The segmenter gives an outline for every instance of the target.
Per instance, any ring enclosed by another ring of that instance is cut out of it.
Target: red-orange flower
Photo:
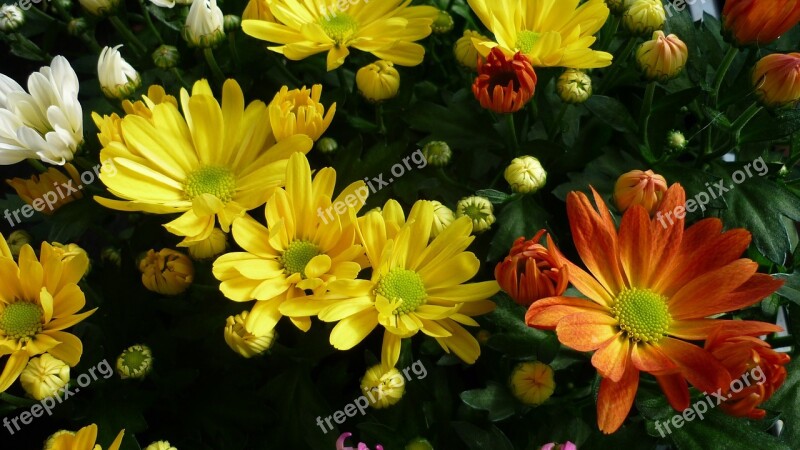
[[[478,76],[473,83],[473,93],[483,108],[489,109],[498,113],[513,113],[523,108],[533,97],[537,80],[536,74],[531,64],[526,57],[518,52],[509,60],[500,49],[496,47],[489,54],[486,61],[478,62]]]
[[[631,206],[635,204],[642,205],[650,215],[659,206],[667,189],[667,184],[666,180],[663,176],[656,174],[651,170],[644,171],[638,170],[634,170],[621,175],[615,184],[614,197],[615,202],[619,211],[624,212]]]
[[[620,428],[631,408],[637,390],[640,371],[654,375],[672,407],[682,412],[689,404],[688,382],[702,391],[711,392],[730,383],[731,377],[724,365],[705,350],[689,342],[705,340],[715,328],[724,333],[733,330],[739,334],[766,333],[781,330],[776,325],[759,322],[711,319],[707,317],[750,306],[778,289],[783,283],[768,275],[756,273],[758,263],[739,257],[750,244],[750,233],[742,228],[722,232],[723,226],[718,218],[705,219],[684,230],[684,218],[665,228],[651,218],[642,206],[634,205],[624,213],[618,232],[604,200],[594,191],[596,211],[585,194],[573,192],[567,198],[568,214],[575,245],[589,273],[567,261],[570,283],[589,299],[562,296],[539,300],[531,305],[526,316],[527,323],[538,328],[555,330],[561,343],[578,351],[595,351],[591,361],[602,377],[597,402],[599,429],[608,434]],[[685,203],[685,192],[680,185],[674,183],[666,193],[659,209],[663,214]]]
[[[726,2],[723,11],[723,26],[726,32],[730,34],[734,41],[740,45],[748,45],[752,44],[767,45],[775,40],[800,22],[800,0],[732,0]]]
[[[726,413],[733,416],[760,419],[765,417],[766,411],[757,407],[770,398],[783,383],[788,375],[785,366],[791,360],[788,354],[776,352],[769,344],[757,337],[761,333],[757,332],[744,336],[732,329],[727,332],[714,332],[706,341],[705,348],[726,367],[734,380],[731,385],[721,386],[723,397],[732,396],[719,406]]]
[[[541,237],[546,234],[546,230],[542,229],[530,240],[520,237],[515,241],[508,256],[495,267],[495,277],[501,287],[515,302],[526,307],[537,300],[544,298],[562,295],[566,289],[569,281],[566,266],[549,234],[546,235],[547,247],[540,244]]]

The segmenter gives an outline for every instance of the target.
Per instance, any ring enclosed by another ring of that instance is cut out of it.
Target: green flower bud
[[[440,9],[438,16],[434,20],[431,26],[433,33],[438,34],[442,34],[447,33],[454,28],[454,21],[451,15],[446,11]]]
[[[167,70],[177,66],[180,60],[180,53],[176,47],[168,45],[160,45],[152,54],[152,60],[157,67]]]
[[[329,137],[325,137],[317,141],[316,146],[317,150],[322,153],[327,154],[334,153],[338,148],[338,144],[336,140]]]
[[[448,144],[443,141],[432,141],[425,145],[422,150],[423,156],[430,165],[434,167],[442,167],[446,165],[450,162],[452,156],[452,152]]]

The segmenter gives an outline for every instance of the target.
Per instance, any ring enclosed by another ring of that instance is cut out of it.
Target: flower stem
[[[119,34],[131,45],[134,52],[140,57],[146,56],[147,49],[145,45],[129,30],[128,26],[123,23],[117,16],[110,16],[109,20]]]
[[[513,154],[512,156],[515,157],[519,155],[520,146],[516,128],[515,124],[514,115],[513,113],[507,113],[506,116],[507,122],[510,132]]]
[[[213,53],[213,50],[209,47],[203,48],[203,53],[206,61],[211,70],[214,77],[220,82],[224,81],[225,77],[224,73],[220,68]]]
[[[656,85],[655,80],[648,83],[646,89],[644,99],[640,115],[642,122],[640,128],[643,144],[650,150],[649,136],[648,134],[649,124]]]
[[[561,107],[556,119],[556,121],[552,133],[550,137],[551,140],[558,136],[561,131],[562,127],[562,123],[569,106],[571,106],[568,103],[564,102]]]
[[[711,103],[712,108],[716,108],[719,92],[725,77],[737,55],[739,51],[736,47],[732,46],[728,50],[721,65],[716,73],[713,85],[713,89],[711,95]]]
[[[605,90],[617,76],[619,71],[632,52],[638,39],[636,36],[631,36],[621,50],[613,58],[614,63],[611,69],[603,79],[598,90],[600,92],[604,92]]]
[[[158,31],[153,22],[144,0],[139,0],[140,7],[141,7],[146,24],[151,31],[155,36],[159,43],[159,44],[163,45],[164,41],[161,35]]]
[[[30,158],[26,160],[28,161],[28,163],[38,171],[43,173],[47,171],[47,169],[40,161],[35,159]]]
[[[733,123],[731,127],[735,137],[735,142],[738,146],[741,132],[746,125],[763,109],[757,102],[755,102],[749,106]]]
[[[170,70],[176,78],[183,87],[188,90],[191,90],[191,87],[182,76],[177,68],[178,67],[174,67]]]

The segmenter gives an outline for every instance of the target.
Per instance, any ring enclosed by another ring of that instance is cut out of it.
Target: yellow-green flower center
[[[425,303],[427,295],[422,278],[415,271],[401,268],[395,268],[390,270],[387,274],[380,278],[377,284],[376,293],[386,298],[392,302],[397,302],[399,305],[394,312],[396,314],[404,314],[415,311],[417,308]]]
[[[523,54],[527,54],[531,52],[535,43],[540,39],[540,33],[524,30],[519,32],[517,36],[517,46]]]
[[[190,200],[199,195],[204,194],[210,194],[215,196],[225,203],[232,200],[235,192],[236,184],[236,179],[232,171],[228,168],[217,166],[205,166],[189,174],[185,181],[185,193]]]
[[[319,24],[327,36],[333,40],[338,48],[339,45],[346,45],[348,40],[358,31],[358,23],[352,16],[334,10],[335,15],[320,17]]]
[[[316,256],[321,254],[318,246],[308,241],[300,240],[296,240],[291,242],[279,260],[287,273],[291,275],[299,272],[301,276],[304,280],[306,278],[305,269],[307,264]]]
[[[43,309],[37,304],[25,301],[18,301],[7,305],[0,314],[0,331],[9,339],[21,340],[30,338],[42,331],[44,314]]]
[[[646,289],[632,288],[623,290],[617,297],[611,311],[618,320],[620,329],[624,331],[631,340],[657,343],[667,332],[672,319],[668,309],[666,297]]]

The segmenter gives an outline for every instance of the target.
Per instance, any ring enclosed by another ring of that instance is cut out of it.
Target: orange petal
[[[606,218],[597,212],[592,206],[587,196],[580,192],[571,192],[567,198],[567,210],[574,242],[580,256],[588,269],[609,292],[620,292],[625,285],[618,261],[619,250],[616,231],[610,218]],[[602,199],[596,196],[598,207],[608,215],[608,212]]]
[[[752,277],[759,265],[748,259],[740,259],[719,269],[713,271],[696,278],[684,286],[669,299],[668,304],[670,313],[674,319],[691,319],[702,318],[722,311],[718,305],[722,298],[738,288]]]
[[[606,314],[598,312],[574,314],[566,316],[558,322],[556,329],[559,340],[561,343],[578,351],[592,351],[597,349],[609,340],[614,338],[617,333],[616,327],[618,321]]]
[[[591,275],[573,263],[563,256],[558,248],[554,246],[549,246],[566,265],[570,282],[583,294],[598,303],[610,307],[613,303],[613,296]]]
[[[639,205],[633,205],[624,214],[620,226],[619,234],[620,254],[621,263],[631,286],[647,286],[650,278],[650,258],[651,254],[650,247],[651,240],[650,233],[650,219],[645,209]]]
[[[750,306],[760,301],[775,292],[783,285],[784,281],[776,279],[771,276],[766,274],[756,273],[748,280],[740,286],[734,291],[720,299],[716,303],[715,314],[737,310]]]
[[[600,385],[597,402],[598,426],[603,433],[610,434],[616,431],[622,424],[630,411],[638,386],[639,376],[639,372],[631,364],[617,383],[607,378],[603,378]]]
[[[662,352],[658,345],[639,343],[633,346],[632,355],[632,361],[636,368],[641,371],[653,374],[659,374],[674,373],[679,371],[679,367]]]
[[[659,385],[667,398],[668,401],[673,408],[678,411],[682,411],[689,407],[690,400],[690,396],[687,383],[684,377],[679,374],[672,374],[668,375],[656,376]]]
[[[525,318],[526,322],[529,326],[544,329],[555,329],[559,321],[565,317],[574,314],[589,312],[600,312],[607,311],[607,309],[591,301],[584,299],[572,297],[551,297],[534,302],[527,311]]]
[[[738,336],[761,336],[783,331],[783,328],[777,325],[769,323],[757,321],[731,320],[713,320],[717,323],[716,336],[719,338]]]
[[[676,207],[685,205],[685,192],[680,184],[674,183],[665,194],[660,206],[655,212],[650,227],[651,234],[650,257],[650,286],[656,286],[672,271],[680,249],[684,231],[684,219],[673,218]],[[673,219],[671,223],[667,218]],[[666,217],[669,213],[673,216]]]
[[[711,333],[725,321],[712,319],[692,319],[690,320],[678,320],[674,321],[670,324],[668,334],[671,336],[689,340],[705,340]]]
[[[660,341],[659,345],[666,355],[682,368],[682,374],[691,384],[702,391],[714,392],[719,388],[727,388],[731,380],[730,373],[709,353],[697,346],[689,343],[667,337]]]
[[[622,332],[619,332],[615,339],[611,340],[603,347],[596,351],[592,358],[592,363],[602,377],[607,378],[617,383],[622,377],[627,366],[630,366],[629,362],[631,349],[630,340],[624,336]]]

